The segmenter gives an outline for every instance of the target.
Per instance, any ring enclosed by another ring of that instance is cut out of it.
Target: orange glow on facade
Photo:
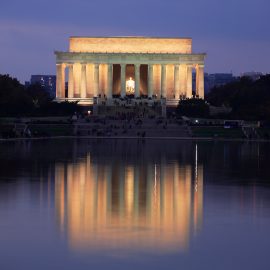
[[[192,47],[192,39],[186,38],[159,38],[137,37],[70,37],[70,52],[82,52],[105,53],[171,53],[186,54],[191,53]]]
[[[56,100],[61,101],[77,101],[81,104],[85,104],[93,105],[94,98],[101,101],[110,107],[113,103],[112,100],[120,94],[122,98],[133,93],[135,98],[148,96],[149,100],[153,98],[157,100],[165,98],[171,106],[176,106],[181,98],[185,97],[189,98],[192,97],[192,70],[196,71],[196,96],[204,98],[204,63],[206,55],[202,53],[198,54],[192,52],[192,38],[168,38],[134,37],[71,37],[69,41],[69,50],[65,52],[56,51],[57,77],[57,91]],[[126,81],[131,77],[133,78],[135,87],[126,87]],[[65,69],[68,69],[68,88],[66,94],[65,87]]]

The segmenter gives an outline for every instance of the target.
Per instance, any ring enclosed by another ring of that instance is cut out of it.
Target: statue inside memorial
[[[129,79],[129,80],[126,81],[126,94],[129,95],[133,95],[135,92],[135,82],[132,78],[131,76]]]

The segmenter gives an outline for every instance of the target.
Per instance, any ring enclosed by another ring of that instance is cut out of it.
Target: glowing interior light
[[[126,93],[129,94],[134,94],[135,90],[135,82],[132,78],[131,76],[129,79],[129,80],[126,81]]]

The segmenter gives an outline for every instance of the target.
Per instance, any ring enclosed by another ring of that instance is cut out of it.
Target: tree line
[[[176,114],[194,117],[211,117],[209,114],[209,105],[216,106],[224,106],[232,108],[231,113],[222,117],[233,119],[254,120],[270,120],[270,75],[266,75],[255,81],[245,77],[222,86],[214,87],[205,98],[205,100],[194,98],[187,100],[181,100],[176,110]],[[70,115],[80,111],[79,104],[66,102],[58,103],[53,101],[49,94],[43,89],[41,85],[37,84],[26,87],[19,82],[16,78],[13,78],[8,75],[0,75],[0,117],[7,117],[36,116],[55,116]]]
[[[214,87],[206,96],[204,100],[194,98],[180,101],[177,110],[178,115],[184,115],[194,117],[211,117],[209,114],[209,106],[224,106],[232,109],[229,114],[215,116],[221,118],[251,120],[270,120],[270,75],[266,75],[255,81],[254,81],[247,77],[242,77],[235,81],[219,87]]]
[[[232,118],[252,120],[270,120],[270,75],[266,75],[255,81],[254,81],[247,77],[243,77],[236,81],[222,86],[213,88],[210,92],[206,97],[206,99],[211,105],[216,106],[222,106],[222,105],[233,108],[230,115]]]
[[[0,75],[0,117],[11,117],[34,116],[58,116],[71,115],[75,112],[80,110],[77,103],[70,103],[66,102],[58,103],[53,101],[48,92],[46,92],[40,84],[36,84],[30,85],[26,87],[19,82],[16,78],[13,78],[8,75]]]

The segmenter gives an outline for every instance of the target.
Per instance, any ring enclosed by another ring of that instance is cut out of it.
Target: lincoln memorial
[[[167,105],[176,105],[180,99],[191,98],[193,94],[200,98],[204,98],[204,66],[205,54],[196,54],[192,52],[192,39],[188,38],[162,38],[140,37],[71,37],[69,43],[69,51],[65,52],[56,51],[57,78],[56,101],[77,101],[83,105],[92,105],[95,101],[98,105],[99,100],[105,100],[109,104],[113,104],[112,100],[128,97],[135,100],[143,99],[148,100],[164,100]],[[196,72],[196,82],[193,87],[192,74]],[[65,88],[66,76],[69,84]]]

